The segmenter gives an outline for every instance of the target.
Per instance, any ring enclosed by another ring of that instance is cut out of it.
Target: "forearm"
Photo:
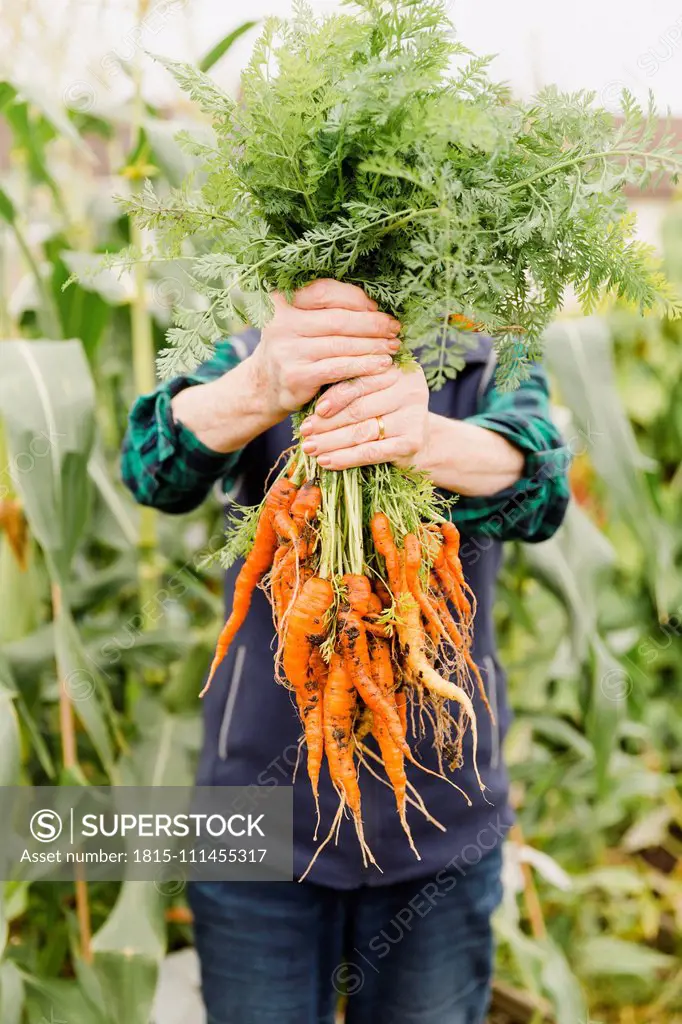
[[[173,417],[191,431],[200,442],[215,452],[228,454],[240,450],[256,437],[274,425],[278,418],[267,398],[267,392],[260,377],[257,361],[251,356],[215,380],[183,390],[173,397],[171,405]]]
[[[430,413],[428,423],[427,442],[417,459],[417,468],[426,472],[438,487],[469,497],[487,496],[495,494],[514,485],[523,475],[524,455],[517,447],[495,432],[465,421],[456,420]]]

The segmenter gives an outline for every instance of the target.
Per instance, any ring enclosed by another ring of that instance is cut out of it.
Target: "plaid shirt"
[[[451,516],[463,532],[506,540],[545,541],[560,526],[569,497],[567,477],[570,455],[550,417],[548,383],[542,367],[533,366],[530,378],[512,393],[499,393],[492,379],[483,396],[481,412],[466,421],[497,433],[519,448],[526,455],[523,476],[514,485],[488,497],[459,497]],[[160,385],[155,391],[137,399],[131,411],[122,454],[122,478],[138,502],[171,513],[186,513],[201,504],[216,481],[221,479],[226,493],[234,486],[241,452],[225,454],[208,449],[184,424],[174,420],[171,407],[172,396],[187,387],[213,380],[236,366],[240,357],[229,339],[218,344],[214,357],[189,374]]]

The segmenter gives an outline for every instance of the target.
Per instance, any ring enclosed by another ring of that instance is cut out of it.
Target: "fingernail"
[[[397,338],[394,340],[390,340],[388,347],[393,351],[397,351],[400,347],[400,342]]]
[[[380,356],[380,365],[386,367],[392,366],[393,361],[392,356]]]
[[[316,447],[316,441],[310,439],[303,442],[302,447],[303,452],[307,454],[312,454]]]
[[[316,406],[315,410],[318,415],[324,416],[328,414],[331,408],[330,402],[326,399],[322,399]]]
[[[396,332],[397,334],[402,328],[402,326],[400,322],[394,319],[392,320],[391,321],[391,326]]]
[[[303,421],[300,427],[300,433],[304,436],[312,432],[313,426],[312,419],[308,418]]]
[[[318,464],[324,468],[329,466],[331,462],[331,457],[324,455],[317,459]]]

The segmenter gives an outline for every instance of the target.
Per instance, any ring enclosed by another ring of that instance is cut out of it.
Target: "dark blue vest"
[[[391,791],[363,768],[359,769],[365,837],[382,871],[363,866],[352,823],[344,820],[337,846],[329,842],[308,876],[310,881],[340,889],[387,884],[432,874],[460,859],[471,864],[498,844],[513,820],[508,802],[508,782],[500,748],[509,723],[505,681],[496,657],[492,610],[502,551],[501,543],[485,538],[467,537],[463,531],[461,553],[465,575],[477,598],[473,654],[481,670],[496,717],[495,726],[476,695],[479,730],[478,765],[487,788],[484,800],[473,774],[470,730],[464,748],[464,765],[451,778],[472,797],[472,807],[448,784],[408,764],[408,778],[419,791],[429,812],[447,828],[446,833],[436,829],[414,807],[408,807],[408,820],[421,860],[416,859],[401,828]],[[314,853],[315,808],[303,756],[293,782],[301,727],[288,690],[274,682],[271,609],[262,591],[257,590],[247,619],[204,700],[205,737],[197,781],[199,785],[294,785],[294,872],[300,877]],[[490,342],[482,338],[457,379],[430,397],[431,411],[461,420],[476,413],[485,381],[492,368]],[[240,463],[241,478],[233,499],[245,504],[261,502],[268,473],[283,451],[293,443],[289,419],[255,439],[245,450]],[[321,827],[318,834],[324,839],[338,807],[338,798],[324,766],[320,784]],[[431,769],[437,768],[429,734],[420,740],[410,737],[420,760]],[[226,607],[229,615],[238,564],[225,575]],[[237,340],[245,355],[257,345],[258,333],[249,331]]]

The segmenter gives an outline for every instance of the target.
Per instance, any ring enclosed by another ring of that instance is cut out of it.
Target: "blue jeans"
[[[201,964],[203,997],[208,1011],[208,1024],[333,1024],[339,993],[347,994],[346,1024],[483,1024],[488,1009],[493,961],[493,946],[490,918],[501,898],[501,852],[499,847],[471,866],[440,871],[435,877],[385,886],[339,891],[304,883],[194,883],[189,892],[194,915],[196,944]]]

